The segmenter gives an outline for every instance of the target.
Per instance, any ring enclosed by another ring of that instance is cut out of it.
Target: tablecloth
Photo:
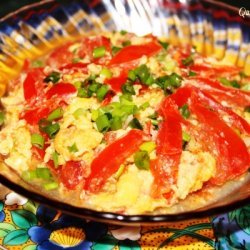
[[[64,249],[71,250],[133,250],[146,249],[150,250],[159,249],[187,250],[220,249],[250,249],[250,205],[231,212],[213,217],[170,223],[163,226],[138,227],[116,226],[77,218],[70,216],[27,199],[13,192],[9,192],[1,197],[0,206],[0,249],[21,250],[60,250]]]

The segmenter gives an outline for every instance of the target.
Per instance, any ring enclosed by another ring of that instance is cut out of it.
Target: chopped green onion
[[[223,85],[232,87],[236,88],[240,88],[240,87],[239,83],[235,80],[233,80],[231,81],[223,77],[223,78],[218,79],[220,80],[220,81]]]
[[[249,77],[242,71],[240,72],[239,73],[239,74],[241,78],[244,78]]]
[[[143,130],[143,128],[141,124],[137,118],[133,118],[129,123],[129,125],[131,128],[135,128],[138,129]]]
[[[50,124],[46,126],[41,129],[40,127],[40,129],[47,134],[48,134],[49,138],[54,138],[57,133],[58,133],[60,129],[60,125],[57,123],[53,123],[55,124]]]
[[[191,137],[190,136],[187,132],[183,131],[182,134],[182,140],[186,142],[190,141]]]
[[[151,79],[150,82],[147,82],[147,81],[150,77],[151,76],[149,70],[149,68],[144,64],[143,64],[141,65],[137,68],[134,70],[135,74],[139,77],[139,80],[143,83],[147,85],[151,85],[152,83]]]
[[[44,137],[43,139],[42,135],[35,133],[31,135],[31,144],[39,148],[43,149],[44,145]]]
[[[98,116],[97,120],[96,118],[96,123],[98,131],[103,132],[107,131],[110,127],[111,123],[110,125],[110,120],[107,115],[106,113],[100,116]]]
[[[250,84],[248,83],[249,84],[245,84],[240,88],[245,91],[250,91]]]
[[[182,60],[182,64],[185,66],[189,66],[193,64],[194,62],[192,55],[190,55],[190,56]]]
[[[113,118],[111,124],[111,130],[113,130],[114,131],[122,128],[122,121],[120,117],[116,116],[114,117]]]
[[[187,104],[184,104],[180,109],[181,114],[185,119],[189,118],[190,114],[190,112]]]
[[[49,169],[48,168],[40,167],[41,168],[36,168],[36,172],[37,178],[46,179],[44,180],[49,180],[51,178],[51,174]]]
[[[2,126],[4,124],[5,116],[3,112],[0,112],[0,126]]]
[[[43,184],[43,186],[47,191],[57,189],[59,186],[60,185],[56,182],[51,182]]]
[[[78,91],[77,96],[81,98],[86,98],[90,97],[87,90],[84,88],[79,88]]]
[[[47,120],[49,121],[53,121],[58,119],[62,117],[63,115],[63,109],[60,107],[54,110],[48,115]]]
[[[78,152],[78,149],[76,143],[73,143],[75,144],[71,144],[73,145],[68,147],[69,152]]]
[[[80,60],[81,62],[81,58],[73,58],[72,61],[72,63],[78,63]]]
[[[93,57],[95,58],[99,58],[104,56],[106,51],[106,48],[103,46],[98,47],[94,48],[93,53]]]
[[[179,75],[175,73],[172,73],[169,77],[171,85],[175,87],[180,87],[182,79],[183,78]]]
[[[103,76],[108,79],[112,77],[112,72],[107,68],[103,68],[100,73],[101,76]]]
[[[137,167],[137,168],[145,170],[149,170],[150,166],[150,159],[147,151],[139,151],[134,154],[134,162]]]
[[[166,51],[169,45],[169,43],[161,41],[158,41],[162,47],[163,47]]]
[[[128,73],[128,79],[132,80],[133,81],[137,80],[136,79],[136,75],[134,70],[130,70]]]
[[[91,115],[91,119],[94,121],[96,121],[99,115],[99,114],[98,110],[92,110]]]
[[[52,158],[54,165],[54,166],[56,169],[59,165],[59,161],[58,156],[59,156],[57,152],[56,151],[52,153]]]
[[[123,172],[125,168],[125,166],[123,163],[119,168],[117,172],[115,173],[114,177],[117,179],[120,177]]]
[[[127,40],[128,41],[123,41],[122,44],[123,48],[124,47],[131,45],[131,41]]]
[[[82,108],[78,108],[75,112],[74,110],[73,116],[77,119],[81,116],[85,114],[87,112]]]
[[[99,88],[100,88],[100,84],[94,81],[91,85],[90,84],[88,90],[94,93],[96,93]]]
[[[136,94],[134,88],[132,84],[128,82],[124,83],[126,84],[123,84],[121,88],[122,88],[122,93],[124,94],[128,94],[135,95]]]
[[[82,82],[81,81],[77,81],[72,84],[78,89],[81,88],[82,84]]]
[[[248,107],[245,107],[244,112],[246,112],[250,113],[250,106],[246,106]]]
[[[190,71],[189,72],[188,76],[196,76],[198,74],[196,72]]]
[[[153,141],[147,141],[140,145],[140,147],[139,147],[141,151],[145,151],[149,153],[151,153],[156,147],[156,143]]]
[[[49,83],[49,82],[56,83],[60,80],[61,74],[58,72],[53,71],[52,73],[51,73],[47,76],[46,77],[44,80],[44,82]]]
[[[33,61],[31,66],[34,68],[37,68],[42,67],[46,64],[44,62],[40,60],[35,60],[37,61]]]
[[[120,110],[121,112],[125,112],[127,115],[134,114],[135,114],[138,109],[136,105],[125,105],[121,106]]]
[[[133,101],[132,96],[131,94],[124,94],[120,96],[119,99],[122,105],[123,104],[128,104],[128,101],[131,105],[132,103],[132,99]]]
[[[158,114],[159,113],[155,112],[153,114],[148,116],[148,118],[153,119],[154,119],[154,120],[158,118]]]
[[[127,31],[123,30],[122,31],[121,29],[120,34],[123,35],[127,34]]]
[[[97,90],[96,94],[98,101],[102,101],[105,97],[109,90],[109,89],[108,85],[105,84],[103,85]]]
[[[22,178],[26,181],[29,181],[34,179],[38,177],[37,176],[36,170],[26,170],[28,171],[24,171],[22,174]]]
[[[150,106],[150,103],[148,102],[146,102],[142,104],[139,108],[140,110],[144,110]]]
[[[113,46],[112,45],[111,52],[112,50],[112,55],[114,55],[121,50],[121,47]]]

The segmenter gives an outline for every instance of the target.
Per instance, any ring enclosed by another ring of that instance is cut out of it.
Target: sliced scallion
[[[190,71],[189,72],[188,76],[196,76],[198,74],[196,72]]]
[[[109,90],[109,89],[108,85],[104,84],[99,88],[98,89],[96,93],[96,96],[98,100],[98,101],[102,101],[105,97]]]
[[[150,103],[148,102],[146,102],[142,104],[139,108],[140,110],[144,110],[150,106]]]
[[[37,178],[36,170],[26,170],[28,171],[24,171],[22,174],[22,178],[27,181],[33,180],[33,179]]]
[[[31,135],[31,144],[39,148],[43,149],[44,147],[44,137],[43,139],[42,135],[35,133]]]
[[[107,131],[110,128],[111,124],[110,120],[107,115],[108,114],[104,114],[100,116],[98,116],[97,120],[96,118],[96,123],[98,131],[103,132]]]
[[[125,47],[131,45],[131,41],[127,40],[122,42],[122,46]]]
[[[166,51],[169,45],[169,43],[161,41],[158,41],[162,47],[163,47]]]
[[[104,56],[106,51],[106,48],[103,46],[98,47],[94,48],[93,53],[93,57],[96,58],[100,58]]]
[[[54,166],[56,169],[59,165],[59,161],[58,156],[59,156],[57,152],[55,150],[52,154],[52,158],[54,165]]]
[[[72,145],[68,147],[69,152],[76,153],[74,152],[78,152],[78,149],[76,143],[72,144]]]
[[[85,114],[87,112],[82,108],[78,108],[75,112],[74,110],[73,116],[77,119]]]
[[[180,109],[181,115],[186,119],[188,119],[190,115],[190,112],[187,104],[184,104]]]
[[[63,115],[63,109],[60,107],[54,110],[48,115],[47,120],[49,121],[53,121],[58,119],[62,117]]]
[[[100,73],[101,76],[103,76],[108,79],[112,77],[112,72],[107,68],[103,68]]]
[[[220,81],[223,85],[232,87],[236,88],[240,88],[240,87],[239,83],[235,80],[233,80],[231,81],[223,77],[223,78],[218,79],[220,80]]]
[[[59,186],[60,185],[56,182],[51,182],[47,183],[44,183],[43,186],[47,191],[57,189]]]
[[[132,83],[126,82],[126,83],[122,85],[122,93],[125,94],[135,95],[136,94]]]
[[[5,116],[3,112],[0,112],[0,127],[4,124]]]
[[[191,55],[186,58],[182,60],[182,64],[185,66],[189,66],[193,64],[194,62],[192,55]]]
[[[79,88],[78,91],[77,96],[82,98],[86,98],[90,97],[87,90],[84,88]]]
[[[48,168],[40,167],[38,168],[36,168],[36,172],[37,178],[38,178],[42,179],[47,180],[51,179],[51,174],[49,169]]]
[[[112,45],[111,52],[112,50],[112,55],[114,55],[121,50],[121,47],[113,46]]]
[[[147,151],[139,151],[134,154],[134,162],[137,167],[137,168],[145,170],[149,170],[150,166],[150,159]]]
[[[139,147],[141,151],[145,151],[149,153],[151,153],[156,147],[156,143],[153,141],[147,141],[140,145],[140,147]]]
[[[113,130],[114,131],[122,128],[122,121],[120,117],[116,116],[114,117],[113,118],[111,124],[111,130]]]
[[[183,131],[182,134],[182,140],[186,142],[190,141],[191,137],[190,136],[187,132]]]
[[[143,128],[141,124],[137,118],[133,118],[129,123],[129,125],[131,128],[135,128],[138,129],[143,130]]]
[[[44,82],[49,83],[49,82],[56,83],[60,80],[61,74],[58,72],[54,71],[47,76],[46,77],[44,80]]]
[[[58,133],[60,129],[60,125],[57,123],[52,124],[51,121],[48,125],[44,126],[41,126],[39,123],[40,130],[46,133],[50,138],[54,138],[57,133]]]

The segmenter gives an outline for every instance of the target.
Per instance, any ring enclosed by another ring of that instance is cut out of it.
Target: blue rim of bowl
[[[205,210],[199,210],[184,212],[176,214],[142,215],[126,215],[117,213],[98,211],[91,209],[81,207],[77,207],[39,194],[13,182],[0,173],[0,183],[12,190],[34,201],[44,205],[61,211],[76,217],[79,217],[107,223],[123,225],[130,225],[134,226],[138,225],[142,225],[163,224],[169,222],[201,218],[220,214],[231,211],[246,205],[250,204],[250,196],[225,205],[212,207]],[[1,18],[0,19],[0,23],[15,19],[17,15],[22,15],[22,13],[29,9],[36,10],[41,6],[45,6],[54,3],[51,10],[60,4],[53,0],[44,0],[39,2],[24,6],[21,8]],[[234,13],[238,11],[237,7],[232,6],[228,4],[219,2],[212,0],[201,0],[203,3],[221,8],[224,8]],[[35,12],[31,11],[28,15],[23,16],[27,18]],[[244,23],[250,24],[250,20],[244,20]]]

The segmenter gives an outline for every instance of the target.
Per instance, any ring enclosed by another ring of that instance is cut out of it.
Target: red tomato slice
[[[143,141],[143,132],[140,130],[136,130],[134,129],[129,131],[126,135],[120,138],[113,142],[109,145],[92,161],[91,166],[91,172],[85,183],[85,189],[91,192],[96,193],[101,190],[107,179],[117,172],[121,164],[123,164],[127,158],[140,149],[139,147]]]
[[[37,97],[37,96],[42,94],[43,92],[43,79],[45,76],[43,72],[43,68],[35,68],[37,69],[33,69],[28,72],[26,77],[23,83],[24,95],[25,100],[29,102]]]
[[[67,71],[72,70],[73,72],[77,71],[80,71],[84,73],[88,73],[87,65],[89,64],[79,62],[77,63],[72,63],[65,65],[61,67],[60,66],[60,70],[69,70]]]
[[[150,43],[139,45],[133,45],[127,46],[122,49],[110,60],[109,65],[117,65],[129,62],[140,58],[145,55],[147,56],[151,56],[155,54],[161,50],[162,49],[161,45],[155,42],[148,42]]]
[[[53,96],[55,95],[62,96],[76,93],[77,89],[76,88],[73,84],[67,83],[59,83],[54,85],[47,91],[46,96],[46,98],[49,99]]]
[[[73,53],[69,51],[69,48],[72,44],[72,42],[70,42],[56,49],[52,52],[48,58],[46,63],[50,66],[54,68],[59,68],[64,65],[67,64],[72,63],[73,57],[74,57]]]
[[[158,197],[165,194],[169,193],[171,190],[171,185],[175,183],[177,178],[178,168],[182,152],[182,134],[181,121],[182,119],[179,113],[177,106],[173,103],[171,99],[166,98],[161,108],[161,112],[163,115],[163,121],[161,125],[158,133],[156,142],[157,146],[156,148],[157,160],[151,164],[151,171],[154,177],[154,184],[152,192],[152,195]]]
[[[84,174],[83,167],[81,162],[73,161],[69,161],[64,165],[62,166],[60,172],[60,176],[59,178],[60,180],[66,188],[71,189],[75,189],[83,180]]]
[[[200,140],[205,147],[209,148],[211,153],[216,157],[217,161],[217,167],[216,176],[210,180],[212,184],[220,185],[243,174],[248,170],[249,166],[250,157],[246,146],[239,136],[228,126],[225,123],[219,116],[216,112],[210,110],[197,102],[197,99],[193,98],[190,107],[191,111],[196,115],[198,120],[202,126],[200,131],[203,135]],[[217,152],[215,154],[215,148]]]
[[[110,79],[106,79],[105,82],[106,83],[110,85],[113,91],[117,92],[121,92],[121,86],[127,81],[127,77],[128,77],[127,73],[122,72],[120,76],[114,77]]]
[[[49,107],[43,107],[39,108],[35,108],[30,110],[24,111],[24,113],[22,113],[20,118],[26,120],[28,124],[33,125],[37,125],[40,119],[45,118],[47,117],[51,110]]]

